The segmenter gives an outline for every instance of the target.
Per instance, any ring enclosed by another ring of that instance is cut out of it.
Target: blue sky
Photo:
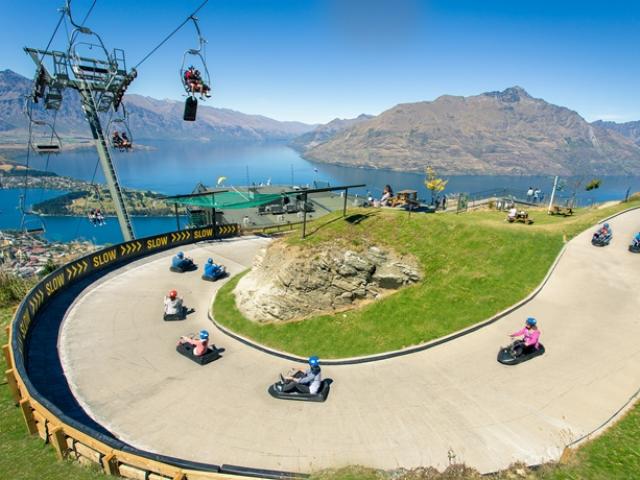
[[[215,93],[208,105],[261,114],[281,120],[325,122],[337,117],[352,117],[362,113],[378,114],[398,103],[431,100],[443,94],[470,95],[520,85],[536,97],[574,109],[590,121],[597,119],[621,121],[640,120],[640,96],[638,92],[640,65],[640,2],[634,0],[598,2],[589,1],[409,0],[210,0],[198,16],[207,41],[207,56]],[[98,0],[87,25],[101,34],[108,48],[125,48],[129,65],[136,63],[199,4],[201,0]],[[30,77],[35,69],[21,48],[26,45],[44,48],[59,17],[56,9],[63,0],[4,0],[0,25],[0,69],[9,68]],[[182,92],[178,73],[184,51],[198,44],[194,28],[188,24],[142,66],[130,91],[158,98],[180,99]],[[75,17],[82,18],[93,0],[72,0]],[[64,48],[64,29],[53,46]]]

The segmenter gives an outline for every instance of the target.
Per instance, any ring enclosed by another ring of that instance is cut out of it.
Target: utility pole
[[[558,176],[555,176],[552,191],[548,208],[548,213],[552,211],[554,199],[557,187],[558,180]]]
[[[135,238],[131,222],[125,206],[123,195],[100,122],[99,113],[118,110],[126,90],[137,75],[135,68],[127,72],[123,50],[115,49],[109,54],[98,34],[83,26],[73,22],[69,1],[62,14],[66,14],[75,28],[69,37],[69,45],[66,51],[54,51],[25,48],[37,67],[31,99],[35,104],[41,98],[47,110],[56,110],[60,109],[64,90],[69,89],[78,91],[83,109],[92,133],[102,169],[114,204],[122,235],[126,242]],[[102,58],[89,58],[80,54],[80,50],[87,51],[98,54]]]

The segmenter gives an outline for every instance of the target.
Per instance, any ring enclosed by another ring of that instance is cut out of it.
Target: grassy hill
[[[631,202],[600,209],[580,209],[575,216],[567,218],[546,215],[543,210],[530,212],[536,221],[533,225],[509,224],[504,221],[505,213],[492,211],[470,212],[466,214],[410,215],[403,211],[362,209],[350,213],[366,215],[365,219],[355,224],[342,220],[337,213],[315,222],[309,229],[312,235],[302,242],[296,231],[286,241],[312,251],[315,245],[336,242],[357,249],[362,245],[379,245],[414,255],[421,264],[426,278],[415,286],[405,288],[386,298],[361,308],[333,315],[324,315],[298,322],[257,324],[244,318],[237,309],[232,291],[239,278],[234,278],[219,291],[213,306],[215,319],[232,330],[275,348],[304,356],[313,351],[324,358],[348,357],[384,352],[423,343],[467,327],[490,317],[525,297],[539,284],[562,247],[564,238],[569,238],[594,224],[600,219],[630,205],[640,205],[640,197]]]

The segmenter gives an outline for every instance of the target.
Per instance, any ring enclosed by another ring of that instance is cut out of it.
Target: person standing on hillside
[[[380,206],[389,206],[391,200],[393,196],[393,191],[390,185],[386,184],[384,188],[382,198],[381,196],[380,202]]]
[[[534,194],[534,190],[533,187],[530,186],[527,191],[526,193],[527,199],[530,202],[532,199]]]

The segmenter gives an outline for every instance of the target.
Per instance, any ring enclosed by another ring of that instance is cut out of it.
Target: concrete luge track
[[[265,392],[278,373],[290,366],[286,361],[247,346],[212,329],[206,313],[219,283],[202,282],[199,271],[180,275],[168,273],[169,252],[144,259],[109,274],[87,289],[68,311],[58,340],[62,364],[74,395],[90,416],[128,444],[162,454],[203,462],[245,465],[258,468],[307,472],[320,468],[359,464],[388,469],[421,465],[446,466],[450,450],[460,460],[484,472],[498,470],[517,460],[533,464],[558,458],[566,444],[598,428],[635,394],[640,384],[640,297],[637,293],[640,257],[625,250],[632,233],[640,228],[640,209],[611,219],[615,237],[608,248],[591,247],[589,230],[571,241],[547,284],[532,301],[492,325],[445,344],[418,353],[370,363],[325,367],[325,376],[334,378],[331,395],[325,404],[277,401]],[[538,317],[547,354],[515,368],[496,363],[497,348],[509,341],[506,335],[520,327],[526,316]],[[233,275],[250,265],[254,253],[268,241],[254,238],[183,248],[201,264],[210,256],[227,265]],[[177,336],[209,327],[215,344],[226,349],[223,359],[203,368],[174,353]],[[184,322],[162,322],[162,295],[174,286],[197,311]]]

